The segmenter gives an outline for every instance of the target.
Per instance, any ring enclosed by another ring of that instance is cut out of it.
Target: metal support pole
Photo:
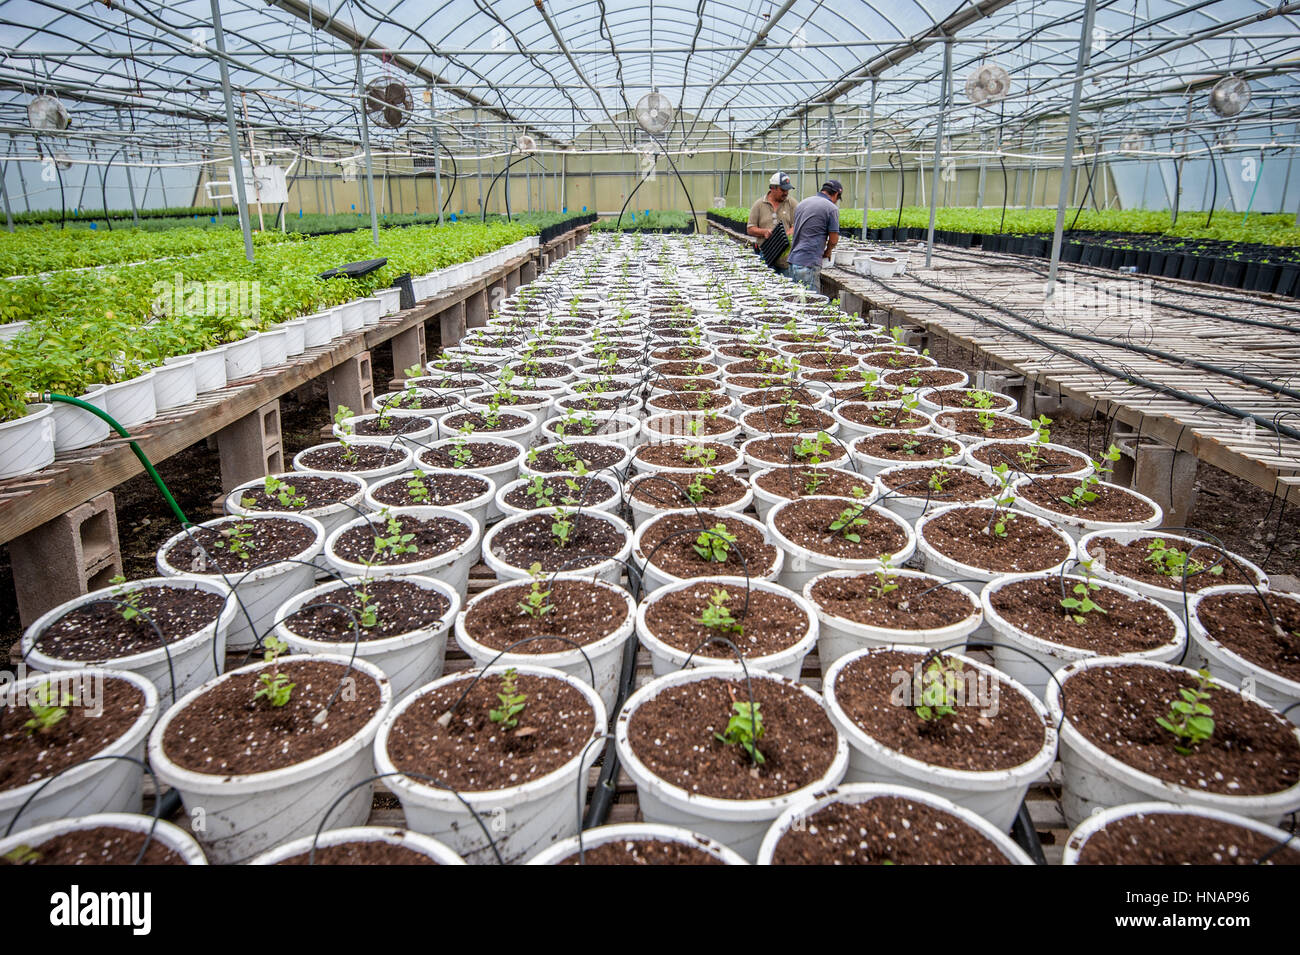
[[[807,113],[805,112],[801,117],[801,122],[799,132],[800,140],[798,144],[798,183],[800,192],[800,196],[806,195],[806,190],[804,180],[805,158],[805,154],[807,143]]]
[[[936,206],[940,179],[940,162],[944,125],[944,118],[950,94],[953,38],[946,35],[944,42],[944,67],[936,130],[933,165],[931,179],[931,189],[925,266],[928,270],[931,266],[937,210]]]
[[[354,50],[356,69],[359,102],[359,119],[362,143],[365,158],[367,198],[372,227],[372,238],[375,245],[379,244],[378,222],[373,177],[373,161],[369,141],[366,96],[363,83],[360,50]]]
[[[219,55],[218,64],[226,114],[240,226],[242,231],[246,258],[251,262],[255,260],[249,220],[235,112],[225,52],[225,42],[218,0],[211,0],[211,4],[215,41]],[[130,186],[129,164],[125,169]],[[132,191],[132,201],[134,213],[134,196]]]
[[[479,108],[474,106],[473,117],[475,133],[476,171],[476,181],[478,189],[478,210],[481,215],[484,211],[482,179],[482,161],[481,157],[483,132],[479,125]]]
[[[440,139],[436,125],[431,128],[435,150],[435,192],[438,224],[443,225],[443,198],[441,186],[441,148]]]
[[[1088,66],[1096,4],[1096,0],[1085,0],[1085,6],[1067,131],[1050,260],[1049,273],[1045,296],[1048,301],[1053,299],[1061,249],[1067,196],[1069,188],[1074,144],[1078,126],[1078,115],[1085,72]]]
[[[138,207],[134,187],[132,172],[132,168],[130,164],[130,154],[128,150],[124,158],[123,170],[127,181],[129,198],[132,208],[133,225],[138,226],[139,222]]]
[[[985,134],[981,131],[979,145],[981,154],[978,174],[977,189],[977,197],[976,207],[982,209],[984,205],[984,199],[986,176]]]
[[[874,136],[874,126],[876,102],[877,84],[876,80],[873,76],[871,84],[866,151],[866,187],[863,194],[863,210],[862,227],[864,240],[868,224],[868,215],[870,204],[870,197]]]
[[[0,198],[2,198],[6,222],[6,230],[11,233],[15,231],[14,223],[7,190],[7,162],[0,165]]]

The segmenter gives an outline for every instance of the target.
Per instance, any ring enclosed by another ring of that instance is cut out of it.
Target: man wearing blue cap
[[[777,172],[771,177],[767,194],[755,202],[749,212],[747,234],[761,242],[770,236],[777,222],[781,222],[788,237],[793,231],[796,204],[790,194],[792,183],[790,178],[786,173]],[[772,266],[779,274],[788,275],[788,248]]]
[[[789,261],[789,278],[820,294],[820,273],[825,260],[829,259],[839,239],[839,204],[843,191],[840,180],[828,179],[819,193],[800,202],[796,208]]]

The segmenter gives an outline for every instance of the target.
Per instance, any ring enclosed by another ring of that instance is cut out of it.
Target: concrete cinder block
[[[538,272],[538,266],[536,260],[530,259],[521,266],[520,271],[520,283],[525,285],[532,282],[536,279]]]
[[[12,566],[20,620],[23,626],[29,625],[47,611],[66,601],[108,585],[110,579],[122,573],[122,568],[113,493],[105,492],[7,544]]]
[[[504,278],[504,285],[507,295],[511,294],[521,285],[521,276],[519,267],[507,272]]]
[[[415,366],[423,367],[427,359],[426,333],[423,322],[398,334],[391,339],[393,363],[393,384],[399,388],[405,379],[404,373],[406,369]]]
[[[275,400],[218,432],[217,437],[223,490],[228,492],[240,484],[268,474],[284,470],[279,401]]]
[[[466,316],[468,302],[459,302],[443,311],[439,316],[440,332],[440,345],[444,348],[456,345],[466,333],[467,327]],[[482,299],[481,294],[472,298]]]
[[[1128,486],[1155,501],[1164,510],[1164,524],[1168,526],[1187,526],[1196,498],[1196,479],[1199,460],[1192,452],[1174,450],[1173,446],[1145,437],[1139,439],[1135,433],[1116,433],[1112,440],[1121,452],[1121,458],[1115,464],[1112,480],[1116,483]]]
[[[347,359],[325,374],[331,417],[340,405],[345,405],[356,414],[369,413],[373,406],[374,393],[371,358],[370,353],[366,351]]]
[[[466,298],[461,306],[461,317],[458,321],[463,320],[464,327],[471,328],[486,327],[493,288],[489,287]],[[453,343],[447,341],[444,335],[443,346]],[[453,311],[457,308],[453,306]]]

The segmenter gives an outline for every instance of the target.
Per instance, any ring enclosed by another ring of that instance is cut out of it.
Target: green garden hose
[[[190,527],[191,523],[181,509],[156,469],[141,449],[137,442],[130,440],[129,445],[183,527]],[[108,423],[122,437],[129,439],[132,437],[124,427],[103,410],[81,399],[55,393],[45,393],[41,396],[43,401],[62,402],[77,406],[94,414]]]

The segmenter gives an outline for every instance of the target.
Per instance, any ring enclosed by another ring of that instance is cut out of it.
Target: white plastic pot
[[[1284,713],[1293,723],[1300,724],[1300,681],[1292,680],[1248,660],[1221,643],[1207,631],[1197,614],[1201,601],[1210,595],[1230,593],[1249,594],[1255,600],[1255,591],[1248,585],[1211,587],[1190,597],[1189,628],[1193,649],[1188,664],[1195,666],[1206,665],[1218,680],[1227,682]],[[1300,604],[1300,597],[1290,593],[1270,592],[1262,589],[1263,596]]]
[[[991,599],[1001,588],[1017,581],[1045,578],[1055,581],[1061,576],[1057,573],[1001,576],[985,586],[980,597],[985,619],[994,639],[993,654],[995,665],[1043,698],[1050,682],[1049,672],[1055,672],[1064,664],[1096,658],[1098,654],[1085,649],[1055,643],[1033,636],[1003,618],[992,605]],[[1165,606],[1147,598],[1125,586],[1108,582],[1104,585],[1130,598],[1145,601],[1167,615],[1174,627],[1174,638],[1167,644],[1148,650],[1123,654],[1121,658],[1128,662],[1170,662],[1181,658],[1186,642],[1186,630],[1179,616]],[[1083,578],[1065,576],[1067,591]]]
[[[257,374],[262,368],[262,355],[261,346],[256,335],[251,335],[243,339],[225,346],[224,352],[227,381],[232,382]]]
[[[1204,591],[1212,588],[1206,584],[1223,578],[1204,575],[1189,579],[1185,605],[1182,577],[1170,578],[1176,585],[1175,589],[1159,587],[1120,574],[1110,568],[1095,545],[1102,539],[1111,538],[1125,544],[1138,540],[1159,538],[1187,553],[1193,548],[1202,547],[1201,554],[1210,561],[1221,560],[1219,548],[1204,541],[1162,531],[1144,531],[1119,530],[1115,531],[1094,531],[1083,536],[1079,542],[1080,559],[1093,558],[1092,573],[1100,579],[1117,583],[1164,604],[1176,613],[1186,624],[1188,607],[1198,592],[1198,586]],[[1269,588],[1268,575],[1255,564],[1236,554],[1229,552],[1233,562],[1247,574],[1253,576],[1261,591]],[[1217,589],[1225,584],[1212,584]]]
[[[658,482],[660,492],[664,494],[671,493],[671,489],[655,480],[656,474],[643,474],[633,477],[627,486],[627,498],[633,517],[633,527],[639,529],[643,524],[664,513],[671,512],[693,512],[695,508],[686,504],[669,507],[649,504],[633,496],[633,492],[639,484],[649,481],[652,490]],[[754,498],[754,490],[747,486],[742,497],[733,502],[716,507],[709,507],[707,495],[699,507],[700,512],[706,515],[714,513],[742,514]]]
[[[34,647],[40,635],[64,616],[76,609],[103,600],[115,600],[119,586],[109,586],[69,600],[52,609],[33,622],[23,634],[21,646],[26,664],[39,671],[64,671],[102,666],[138,674],[157,687],[167,702],[182,696],[206,680],[218,675],[224,665],[227,631],[239,610],[234,599],[228,599],[215,619],[187,636],[161,647],[124,656],[95,661],[76,660],[54,657]],[[230,589],[218,578],[182,575],[134,580],[122,585],[122,592],[127,593],[151,586],[204,591],[227,599]],[[176,688],[173,694],[173,674]]]
[[[183,829],[168,821],[132,812],[99,812],[94,814],[56,820],[18,831],[6,838],[0,839],[0,858],[19,847],[38,850],[42,844],[65,834],[88,829],[106,828],[147,834],[152,833],[151,844],[158,844],[180,856],[186,865],[206,865],[207,861],[198,843]]]
[[[306,347],[305,336],[306,323],[305,319],[299,319],[284,322],[272,327],[286,332],[286,356],[292,358],[302,354]]]
[[[1065,557],[1050,568],[1036,568],[1013,572],[991,570],[963,563],[940,552],[927,541],[923,532],[927,524],[953,509],[968,507],[979,507],[988,510],[988,505],[956,504],[929,512],[917,521],[915,534],[917,549],[923,558],[923,569],[927,572],[949,580],[970,580],[991,581],[1011,573],[1022,576],[1043,571],[1054,572],[1074,559],[1076,552],[1074,540],[1052,522],[1017,509],[1012,509],[1007,513],[1014,514],[1016,520],[1029,520],[1054,533],[1068,549]]]
[[[142,425],[154,419],[158,415],[153,380],[156,373],[151,371],[145,374],[125,381],[107,385],[104,393],[108,413],[123,427],[129,429]]]
[[[873,478],[882,470],[889,468],[908,465],[910,462],[878,457],[860,451],[857,447],[857,438],[850,446],[850,454],[860,473],[864,476]],[[961,464],[965,457],[964,447],[954,441],[950,446],[954,450],[952,454],[944,457],[915,462],[916,465],[937,466],[941,465],[950,466]]]
[[[354,645],[357,657],[368,661],[383,671],[391,683],[393,700],[401,699],[409,692],[442,675],[448,634],[463,602],[461,592],[442,580],[412,574],[400,576],[400,580],[441,594],[450,601],[450,607],[441,619],[429,625],[382,639],[367,640],[363,631],[362,639],[354,643],[350,617],[340,609],[337,614],[344,640],[338,641],[322,641],[300,636],[291,629],[288,619],[305,605],[332,592],[364,586],[366,580],[357,577],[347,578],[342,582],[333,580],[290,598],[277,610],[276,636],[289,645],[293,653],[328,656],[341,654],[351,657]],[[384,607],[377,601],[378,612],[382,615]],[[372,573],[370,581],[378,579]]]
[[[383,525],[384,512],[350,520],[338,527],[325,541],[324,554],[329,565],[343,577],[365,577],[422,575],[434,576],[454,589],[463,599],[467,590],[469,570],[478,560],[482,529],[478,522],[456,509],[432,506],[387,508],[387,514],[395,518],[407,516],[423,520],[446,518],[466,526],[470,531],[469,537],[457,547],[436,556],[411,562],[379,564],[369,567],[341,557],[336,552],[337,543],[343,534],[354,528]]]
[[[401,290],[397,288],[388,288],[379,290],[375,292],[375,297],[379,299],[381,304],[381,317],[387,317],[396,314],[400,309]]]
[[[619,443],[630,449],[640,443],[642,425],[640,419],[633,415],[600,411],[594,411],[586,413],[579,411],[574,414],[580,420],[588,414],[597,422],[597,431],[589,436],[576,432],[566,436],[569,441],[584,440],[588,437]],[[558,440],[555,430],[556,425],[563,424],[567,426],[568,416],[562,413],[548,418],[541,426],[541,438],[547,442]]]
[[[476,474],[472,475],[486,486],[482,492],[463,502],[452,504],[432,505],[451,507],[460,512],[473,518],[482,526],[486,525],[487,511],[494,495],[492,484],[488,479]],[[414,478],[414,470],[375,481],[369,484],[364,497],[364,508],[374,511],[379,511],[393,506],[383,503],[377,496],[377,492],[387,486],[397,484],[405,485]],[[426,478],[434,478],[439,475],[459,475],[459,472],[448,470],[423,471]]]
[[[53,445],[56,453],[83,448],[97,443],[107,438],[111,428],[108,423],[93,413],[77,406],[64,402],[51,402],[51,419],[53,427]],[[77,398],[107,412],[106,386],[102,384],[93,384]],[[5,459],[6,455],[0,451],[0,459]]]
[[[495,856],[482,829],[461,798],[484,820],[493,841],[505,864],[517,863],[533,855],[541,848],[577,833],[576,784],[580,775],[585,774],[601,753],[601,746],[586,746],[556,770],[523,784],[495,790],[462,791],[458,794],[401,774],[386,777],[384,785],[400,799],[409,829],[433,836],[472,863],[494,863]],[[452,674],[431,683],[399,703],[382,723],[374,742],[374,764],[379,773],[399,773],[388,754],[388,740],[394,726],[406,708],[435,688],[466,680],[465,674]],[[518,674],[559,679],[580,692],[591,708],[593,727],[590,740],[598,739],[606,730],[606,711],[599,695],[587,683],[555,670],[527,663],[514,666]],[[507,668],[494,666],[483,678],[492,679]]]
[[[668,511],[644,523],[636,530],[632,545],[632,559],[642,571],[642,591],[644,595],[649,595],[661,587],[678,582],[684,579],[671,574],[650,562],[651,555],[655,553],[655,549],[645,550],[643,541],[648,531],[662,519],[684,512]],[[769,567],[757,567],[757,557],[745,556],[750,562],[748,569],[752,580],[777,581],[782,574],[785,557],[781,546],[772,536],[768,527],[754,518],[741,514],[721,512],[728,520],[739,521],[752,527],[762,535],[763,541],[774,548],[776,556]],[[704,511],[707,528],[715,525],[710,512]],[[690,540],[689,535],[684,534],[676,540]],[[685,579],[692,581],[702,579],[693,577]]]
[[[503,408],[500,413],[512,415],[525,419],[525,423],[516,427],[502,430],[476,430],[475,434],[480,437],[509,439],[526,448],[532,444],[539,431],[539,420],[535,412]],[[441,439],[450,439],[458,433],[458,429],[447,424],[445,419],[468,412],[480,414],[484,414],[487,409],[477,406],[467,405],[463,407],[452,408],[429,414],[436,419],[433,432]],[[427,440],[424,435],[420,435],[421,440]]]
[[[973,444],[964,446],[963,463],[977,471],[988,474],[993,474],[993,467],[999,464],[1006,464],[1012,472],[1022,471],[1023,467],[1014,457],[1009,461],[1000,456],[994,456],[992,466],[974,456],[977,452],[989,445],[1013,443],[1032,448],[1035,442],[1029,441],[1010,442],[1000,439],[986,441],[979,441]],[[1040,477],[1061,477],[1081,480],[1094,472],[1093,466],[1086,456],[1076,450],[1063,445],[1048,443],[1037,444],[1041,450],[1050,450],[1068,454],[1080,460],[1081,465],[1077,470],[1046,475]]]
[[[618,842],[656,841],[682,845],[707,854],[724,865],[748,865],[747,860],[720,843],[701,834],[680,827],[648,823],[625,823],[595,827],[581,833],[581,849],[588,852],[607,844]],[[528,861],[525,865],[557,865],[580,852],[579,836],[573,836],[543,850]]]
[[[47,776],[21,786],[0,790],[0,835],[14,822],[20,808],[31,799],[15,826],[15,831],[49,821],[105,812],[141,812],[144,774],[139,764],[126,759],[103,759],[78,765],[54,777]],[[28,704],[34,699],[26,694],[37,692],[41,686],[53,680],[53,691],[60,696],[71,693],[77,706],[93,706],[102,693],[103,681],[112,678],[125,680],[137,688],[145,698],[139,714],[123,734],[92,755],[97,756],[124,756],[143,761],[146,738],[159,713],[159,693],[151,682],[138,674],[99,668],[84,667],[51,674],[38,674],[0,688],[0,699]]]
[[[201,807],[206,827],[197,834],[206,854],[214,864],[242,863],[274,846],[314,834],[323,814],[343,793],[373,773],[370,745],[392,705],[392,688],[381,670],[366,660],[337,656],[291,656],[268,662],[258,662],[226,674],[193,691],[166,711],[149,737],[149,761],[159,780],[179,790],[188,817]],[[268,771],[238,775],[203,774],[176,764],[167,755],[163,743],[170,722],[199,696],[234,676],[307,660],[337,664],[341,680],[348,667],[378,684],[379,700],[371,717],[353,734],[334,747],[304,761]],[[359,786],[334,810],[330,820],[343,826],[362,824],[369,814],[373,794],[369,786]]]
[[[1074,829],[1097,809],[1154,800],[1165,801],[1190,807],[1217,809],[1276,825],[1284,815],[1300,808],[1300,782],[1275,793],[1240,796],[1209,792],[1166,782],[1117,760],[1085,738],[1063,714],[1060,686],[1067,686],[1072,676],[1092,667],[1127,666],[1137,663],[1132,657],[1093,657],[1069,664],[1057,671],[1047,690],[1046,701],[1054,723],[1060,722],[1060,753],[1064,773],[1062,807],[1067,824]],[[1165,663],[1144,660],[1140,665],[1196,676],[1195,671]],[[1239,693],[1235,689],[1216,680],[1215,693]],[[1291,727],[1296,739],[1300,742],[1300,728]],[[1170,759],[1179,758],[1170,744]]]
[[[197,381],[195,369],[195,359],[190,355],[171,362],[166,362],[153,369],[153,381],[156,409],[160,412],[192,403],[197,397]]]
[[[1050,521],[1064,530],[1077,542],[1086,534],[1097,531],[1147,530],[1159,527],[1164,521],[1163,509],[1154,500],[1134,490],[1105,482],[1101,482],[1102,487],[1114,487],[1147,504],[1152,510],[1152,515],[1147,519],[1136,522],[1127,521],[1121,522],[1093,520],[1067,513],[1042,507],[1023,495],[1022,491],[1032,480],[1026,477],[1014,482],[1011,489],[1016,494],[1018,509]]]
[[[466,865],[465,860],[447,846],[427,836],[407,830],[376,826],[354,826],[345,828],[333,829],[299,838],[269,850],[249,860],[248,865],[275,865],[300,855],[311,856],[313,846],[318,850],[343,844],[378,842],[407,849],[428,857],[439,865]],[[318,854],[316,864],[322,864]]]
[[[760,844],[771,823],[788,808],[801,802],[804,798],[839,785],[848,765],[848,747],[843,737],[836,732],[836,752],[824,774],[805,785],[777,797],[746,800],[711,797],[688,791],[657,776],[641,761],[630,743],[629,727],[636,710],[668,688],[708,679],[736,680],[738,674],[734,668],[703,666],[675,672],[652,680],[629,698],[615,722],[616,743],[620,762],[636,786],[642,818],[647,822],[679,826],[699,832],[728,846],[750,862],[758,857]],[[778,680],[805,694],[825,711],[825,701],[806,685],[750,668],[750,680]]]
[[[894,473],[907,470],[919,471],[932,465],[913,465],[903,464],[883,469],[877,473],[875,480],[875,492],[873,500],[877,505],[891,511],[912,523],[927,513],[954,502],[942,496],[943,492],[929,492],[933,495],[927,500],[928,484],[922,483],[895,490],[888,485],[884,478]],[[990,473],[982,474],[974,469],[958,465],[948,465],[946,471],[974,476],[987,484],[989,496],[996,490]]]
[[[839,569],[858,571],[872,571],[881,567],[884,560],[896,567],[905,563],[916,550],[916,537],[909,523],[897,515],[877,507],[867,506],[859,515],[872,519],[882,516],[894,523],[905,534],[905,545],[900,549],[892,553],[868,559],[851,559],[832,556],[809,550],[787,539],[778,529],[776,520],[784,510],[794,504],[811,500],[836,500],[846,507],[856,507],[861,503],[847,498],[826,498],[819,496],[806,496],[796,501],[784,501],[771,509],[766,518],[769,540],[784,552],[786,558],[779,579],[780,583],[795,592],[802,593],[804,585],[811,579],[828,570]]]
[[[273,329],[258,333],[255,337],[258,342],[261,354],[261,368],[266,369],[276,367],[287,362],[288,354],[288,332],[282,329]]]
[[[925,762],[888,747],[862,730],[843,707],[835,692],[836,682],[845,668],[873,651],[863,648],[838,659],[827,672],[821,689],[836,729],[847,739],[850,749],[849,767],[845,778],[850,783],[871,783],[914,787],[949,800],[981,816],[1002,833],[1009,832],[1031,783],[1047,773],[1056,757],[1057,735],[1044,704],[1025,688],[998,670],[958,653],[947,653],[998,686],[998,693],[1017,693],[1030,704],[1043,723],[1043,744],[1031,758],[1013,768],[982,771],[961,770]],[[930,647],[895,647],[890,650],[913,655],[923,667],[933,651]],[[967,699],[966,706],[976,705]]]
[[[556,579],[573,579],[605,590],[626,604],[626,616],[620,625],[601,638],[580,648],[568,647],[562,651],[546,653],[529,652],[528,645],[504,653],[474,640],[466,631],[465,618],[475,604],[505,589],[515,588],[521,600],[528,594],[530,585],[519,581],[507,581],[485,590],[467,602],[464,610],[455,618],[455,638],[459,647],[467,653],[478,667],[499,665],[505,667],[529,664],[558,670],[594,688],[608,711],[616,704],[624,645],[633,634],[636,615],[636,606],[629,593],[618,585],[575,574],[563,574],[547,578],[547,586]]]
[[[366,310],[362,299],[354,299],[337,307],[336,313],[338,314],[341,324],[342,334],[348,334],[361,329],[365,325]]]
[[[679,649],[656,636],[646,623],[650,606],[670,593],[697,586],[719,583],[744,589],[746,582],[743,577],[719,576],[684,580],[661,587],[641,602],[636,612],[636,628],[638,639],[650,654],[653,672],[656,677],[678,671],[687,665],[688,658],[692,667],[705,666],[742,671],[734,656],[714,657]],[[813,606],[805,598],[769,581],[753,580],[749,585],[752,590],[774,593],[795,603],[805,616],[807,623],[804,635],[795,643],[779,652],[763,656],[746,656],[744,665],[752,670],[760,670],[796,680],[800,677],[804,659],[818,641],[819,633],[818,616]]]
[[[521,463],[525,453],[522,445],[508,438],[482,437],[471,436],[467,440],[469,444],[482,443],[493,443],[511,446],[518,450],[516,455],[502,463],[488,467],[457,469],[487,478],[493,484],[493,499],[487,508],[487,519],[491,520],[501,516],[495,502],[496,492],[503,486],[519,477]],[[430,464],[425,457],[427,451],[453,447],[461,439],[448,439],[432,442],[427,449],[416,456],[416,466],[436,470],[445,468],[442,464]]]
[[[802,595],[815,610],[820,624],[818,655],[823,677],[831,666],[845,656],[861,650],[891,646],[900,649],[913,646],[931,649],[950,647],[963,642],[982,625],[983,613],[978,597],[967,587],[961,584],[950,584],[948,588],[964,595],[970,603],[970,614],[954,623],[938,628],[895,629],[878,627],[841,617],[826,611],[813,596],[812,589],[817,582],[827,578],[856,576],[863,572],[852,570],[831,570],[813,577],[803,587]],[[919,571],[895,568],[891,573],[897,576],[925,578],[937,586],[943,583],[942,579]]]
[[[189,542],[189,536],[184,530],[171,537],[158,549],[156,561],[160,574],[166,577],[194,575],[223,581],[235,591],[236,614],[227,631],[227,650],[242,650],[251,648],[274,621],[276,610],[288,597],[313,585],[315,574],[314,560],[321,552],[325,537],[323,526],[315,519],[297,514],[277,512],[263,516],[306,524],[315,534],[312,544],[291,561],[285,560],[250,571],[226,573],[206,572],[207,562],[202,550]],[[222,517],[196,525],[201,528],[217,528],[246,518]],[[183,565],[173,565],[166,557],[169,548],[182,542]]]
[[[618,584],[624,569],[624,564],[632,549],[632,530],[622,519],[610,513],[583,509],[582,515],[602,520],[613,525],[623,533],[624,543],[615,555],[591,566],[566,568],[564,572],[571,575],[603,580],[612,584]],[[503,519],[487,532],[482,544],[482,559],[501,581],[530,579],[528,568],[515,566],[505,562],[494,553],[492,546],[496,538],[504,529],[538,516],[546,516],[547,512],[528,512]]]
[[[350,494],[342,502],[292,512],[312,518],[320,522],[327,537],[340,526],[357,516],[358,510],[364,509],[364,497],[367,492],[367,484],[363,479],[353,474],[314,472],[282,472],[271,476],[291,485],[295,477],[305,476],[344,480],[355,486],[355,493]],[[240,502],[246,492],[263,489],[266,478],[259,478],[240,484],[226,496],[224,507],[226,513],[235,516],[265,515],[273,512],[243,508]],[[326,566],[323,561],[317,560],[318,566]]]
[[[304,340],[305,348],[309,349],[323,346],[329,343],[334,336],[335,317],[333,308],[309,315],[304,318]]]
[[[1064,845],[1061,865],[1080,865],[1080,858],[1089,839],[1097,833],[1105,831],[1109,826],[1126,818],[1163,815],[1189,816],[1199,820],[1211,820],[1247,829],[1277,843],[1291,842],[1293,849],[1295,844],[1288,832],[1276,826],[1219,809],[1197,806],[1184,806],[1169,802],[1140,802],[1117,806],[1092,813],[1071,832]]]
[[[357,445],[373,445],[399,447],[404,445],[418,451],[434,438],[438,430],[437,417],[433,414],[417,416],[427,418],[428,423],[422,426],[410,419],[414,416],[408,416],[392,414],[388,417],[395,431],[391,434],[381,435],[369,435],[349,433],[361,421],[377,421],[381,416],[377,413],[352,416],[332,425],[332,432],[336,438]]]
[[[195,362],[196,394],[203,394],[224,388],[227,382],[225,362],[225,346],[196,353],[191,356],[181,356],[165,359],[164,364],[193,357]]]
[[[760,485],[759,478],[778,470],[770,465],[762,465],[762,470],[753,470],[751,464],[750,483],[756,512],[760,520],[765,522],[773,507],[793,499],[769,492]],[[838,472],[856,477],[865,477],[854,471],[851,464],[844,466],[820,469],[829,472]],[[874,491],[869,480],[865,480],[863,487],[868,496],[865,500],[870,504]]]
[[[27,412],[23,417],[0,424],[0,480],[40,471],[54,461],[55,454],[55,424],[50,404],[27,404]],[[82,412],[89,417],[90,412]]]
[[[529,460],[534,450],[540,454],[560,447],[581,444],[592,444],[618,451],[621,455],[620,459],[614,463],[598,469],[589,467],[589,471],[620,474],[624,472],[633,452],[628,447],[615,441],[593,438],[575,438],[567,440],[553,441],[537,445],[521,458],[519,469],[519,477],[540,475],[547,476],[557,472],[539,470],[530,464]]]
[[[604,512],[617,516],[622,498],[622,488],[617,479],[604,472],[592,472],[580,477],[575,472],[550,472],[545,477],[569,478],[577,481],[580,489],[577,496],[582,497],[582,490],[588,481],[593,481],[603,485],[612,491],[611,497],[597,503],[585,504],[581,507],[584,512]],[[513,517],[521,514],[544,513],[548,512],[546,508],[539,509],[519,508],[507,501],[506,497],[519,488],[526,488],[532,484],[533,476],[518,478],[503,486],[495,492],[494,498],[496,507],[503,517]]]
[[[379,297],[375,296],[359,299],[364,326],[370,326],[378,324],[383,314],[383,302]]]
[[[771,865],[778,845],[782,838],[795,824],[806,825],[804,821],[829,805],[836,803],[861,804],[876,798],[901,798],[946,812],[974,829],[995,845],[1010,863],[1017,865],[1033,865],[1032,860],[1006,833],[998,830],[983,817],[941,796],[914,788],[895,784],[852,783],[838,787],[833,793],[809,795],[782,813],[764,837],[757,861],[761,865]]]
[[[369,483],[410,470],[412,466],[412,453],[409,448],[399,445],[389,449],[397,455],[393,463],[374,468],[345,471],[326,471],[308,462],[306,457],[314,451],[338,446],[337,442],[327,442],[311,446],[296,454],[292,461],[293,471],[298,472],[331,476],[346,475],[353,475]]]

